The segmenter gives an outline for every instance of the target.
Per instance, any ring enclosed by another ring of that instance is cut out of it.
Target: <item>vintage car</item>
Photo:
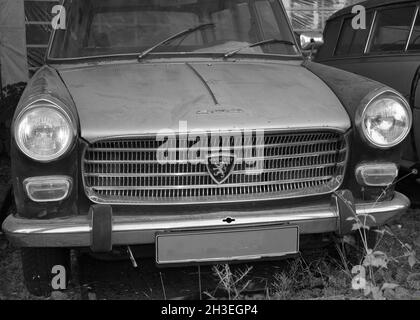
[[[372,0],[359,3],[365,8],[366,18],[366,24],[364,29],[352,29],[352,20],[360,13],[356,10],[352,13],[352,6],[342,9],[328,19],[324,33],[324,44],[318,51],[314,61],[332,66],[370,78],[385,84],[400,92],[410,104],[413,114],[413,129],[404,146],[403,159],[401,163],[403,169],[419,168],[420,160],[420,126],[416,125],[420,122],[420,88],[419,84],[420,74],[420,24],[419,5],[418,1],[396,0]]]
[[[161,267],[272,259],[297,254],[303,245],[352,233],[354,216],[370,214],[370,227],[379,226],[407,209],[410,201],[390,185],[397,176],[403,142],[410,131],[412,116],[408,103],[397,91],[380,83],[343,71],[303,59],[281,0],[73,0],[64,2],[67,28],[54,30],[44,66],[34,75],[23,94],[13,120],[12,167],[16,212],[5,220],[3,229],[9,240],[21,248],[24,278],[28,289],[35,294],[48,294],[53,266],[64,266],[69,272],[69,249],[89,250],[94,253],[109,253],[120,247],[135,259],[134,251],[141,255],[143,246],[153,246],[157,265]]]

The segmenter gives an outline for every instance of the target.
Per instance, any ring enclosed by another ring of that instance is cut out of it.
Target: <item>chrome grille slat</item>
[[[345,172],[348,150],[346,140],[343,135],[333,132],[304,132],[300,133],[265,133],[264,137],[252,135],[232,136],[228,132],[220,138],[204,140],[205,145],[219,151],[222,147],[227,148],[237,156],[233,172],[223,184],[216,184],[207,170],[206,163],[187,163],[179,158],[179,152],[185,152],[192,144],[182,147],[177,139],[158,141],[153,137],[131,138],[96,142],[89,146],[85,152],[82,164],[82,171],[86,193],[91,200],[98,203],[123,204],[167,204],[217,202],[252,201],[289,198],[331,193],[340,186]],[[159,148],[164,142],[174,156],[165,164],[158,163],[156,153]],[[263,168],[262,172],[248,168],[249,162],[263,159]],[[241,146],[232,147],[235,139],[240,139]],[[242,144],[244,155],[240,154]]]
[[[320,180],[325,181],[329,181],[333,176],[324,176],[322,177],[314,177],[303,179],[280,180],[276,181],[254,182],[253,181],[252,186],[259,186],[275,184],[281,184],[300,183],[310,181],[316,181]],[[217,185],[213,184],[207,185],[196,185],[190,184],[192,185],[179,185],[172,187],[179,190],[181,189],[185,190],[194,189],[200,189],[207,188],[211,189],[216,188],[228,188],[237,187],[239,184],[229,184]],[[168,190],[167,186],[147,186],[143,187],[135,186],[130,186],[130,190]],[[104,187],[92,187],[92,189],[100,191],[101,190],[127,190],[126,186],[119,186],[112,185]]]
[[[155,152],[159,148],[101,148],[95,147],[90,149],[90,151],[95,152],[116,152],[114,151],[123,152],[144,152],[146,151],[151,152]],[[312,141],[305,142],[303,141],[299,142],[279,143],[271,144],[268,146],[273,147],[298,146],[303,145],[311,145],[323,143],[337,143],[341,141],[337,139],[337,140],[328,140]],[[233,146],[232,149],[252,148],[259,147],[264,147],[264,145],[258,145],[248,146]],[[165,149],[171,150],[184,151],[190,148],[183,148],[171,147]],[[219,150],[219,146],[208,147],[209,150],[215,150],[215,151]]]
[[[121,178],[126,177],[135,177],[133,178],[142,177],[155,177],[186,176],[193,176],[197,177],[208,176],[208,172],[190,172],[164,173],[160,172],[156,173],[125,173],[118,171],[121,173],[85,173],[85,177],[100,177],[104,178],[115,177]],[[297,167],[274,168],[268,169],[264,169],[264,173],[270,173],[286,171],[295,170],[299,170],[321,168],[334,167],[338,165],[344,165],[344,162],[337,163],[327,163],[322,165],[318,165]],[[236,170],[232,174],[234,175],[257,174],[260,172],[257,170]]]
[[[284,156],[275,156],[253,157],[242,157],[244,158],[238,157],[237,160],[240,161],[245,161],[268,160],[272,160],[294,158],[299,158],[316,156],[323,155],[335,155],[338,153],[342,153],[346,152],[345,148],[340,150],[336,150],[305,153],[298,153],[294,154],[290,153]],[[155,164],[157,160],[129,160],[131,159],[125,160],[92,160],[86,159],[84,163],[101,164],[118,164],[122,163],[137,164]],[[185,163],[185,160],[168,160],[167,163],[174,164],[181,164]]]

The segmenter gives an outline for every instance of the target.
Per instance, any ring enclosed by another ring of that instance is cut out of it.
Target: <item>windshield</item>
[[[189,52],[202,53],[225,53],[261,41],[272,38],[295,42],[284,10],[278,0],[66,0],[65,5],[67,13],[65,30],[56,30],[49,53],[49,59],[60,59],[118,55],[123,54],[137,54],[182,31],[208,22],[214,26],[208,28],[203,28],[187,34],[155,49],[152,54]],[[244,49],[239,53],[297,55],[299,52],[296,46],[279,42]]]

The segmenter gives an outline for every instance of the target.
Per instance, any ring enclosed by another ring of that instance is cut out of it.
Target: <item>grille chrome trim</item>
[[[90,148],[91,151],[103,152],[124,151],[132,152],[135,151],[141,151],[145,150],[150,151],[155,151],[158,149],[156,148],[103,148]],[[284,143],[270,144],[270,147],[277,147],[292,146],[307,145],[311,145],[319,143],[330,143],[335,141],[330,140],[321,140],[319,141],[296,142],[288,143]],[[186,151],[189,149],[187,148],[175,148],[171,147],[173,148],[168,148],[168,150]],[[237,146],[233,146],[232,149],[236,149],[245,147],[246,148],[250,148],[249,146],[245,146],[241,147]],[[220,150],[218,146],[214,147],[211,147],[216,151]],[[264,147],[264,145],[255,145],[257,146],[252,146],[255,147]],[[337,143],[339,141],[337,140],[336,140]],[[208,149],[211,150],[211,148]]]
[[[264,137],[264,157],[238,157],[232,174],[225,183],[219,185],[212,180],[204,163],[185,163],[185,160],[170,160],[164,165],[159,164],[156,159],[157,142],[154,136],[142,137],[113,138],[94,142],[83,151],[82,174],[86,194],[91,201],[96,203],[116,205],[160,205],[260,201],[292,198],[332,193],[340,187],[345,173],[348,155],[347,135],[332,131],[310,132],[279,132],[267,132]],[[264,170],[259,176],[251,170],[244,170],[244,161],[264,159]],[[250,139],[244,136],[242,142],[245,153],[248,149],[263,145],[261,139]],[[177,148],[177,141],[168,141],[169,150],[184,151],[188,148]],[[221,139],[224,147],[226,141],[232,141],[226,135]],[[216,150],[213,143],[209,141],[209,151],[211,145]],[[231,150],[237,149],[232,145]]]
[[[299,154],[287,156],[268,156],[264,157],[242,158],[237,158],[238,161],[271,160],[283,159],[298,158],[323,155],[332,155],[338,153],[335,151],[326,151],[324,152],[320,152],[303,154]],[[85,160],[85,163],[96,164],[110,164],[108,163],[115,164],[125,163],[134,164],[154,164],[157,162],[154,160],[110,160],[112,161],[106,160]],[[168,160],[167,163],[172,164],[181,164],[185,163],[185,160]],[[337,152],[341,153],[346,152],[346,149],[341,149]]]
[[[253,186],[261,186],[273,184],[283,184],[305,182],[324,180],[329,180],[333,178],[333,176],[325,176],[321,177],[301,179],[283,180],[278,180],[259,182],[253,182]],[[249,185],[242,183],[240,184],[229,184],[217,185],[219,184],[211,185],[192,185],[174,186],[173,188],[186,190],[191,189],[202,189],[207,188],[211,189],[216,188],[229,188],[247,186]],[[165,186],[130,186],[130,190],[166,190],[169,189]],[[95,187],[92,189],[100,191],[113,190],[124,190],[128,187],[122,186],[107,186],[103,187]]]
[[[209,174],[206,172],[185,172],[183,173],[155,173],[147,174],[137,173],[133,174],[123,173],[110,174],[104,173],[85,173],[85,177],[141,177],[172,176],[206,176]],[[317,168],[324,168],[337,165],[344,166],[345,161],[337,163],[329,163],[324,165],[295,167],[291,167],[286,169],[264,169],[264,172],[278,172],[294,170],[299,170]],[[246,172],[252,174],[252,173],[256,174],[258,171],[246,170],[236,170],[233,175],[245,174]]]

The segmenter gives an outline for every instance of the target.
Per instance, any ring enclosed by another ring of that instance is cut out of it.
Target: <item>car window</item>
[[[256,4],[256,8],[259,16],[261,16],[261,27],[264,38],[268,39],[276,37],[280,31],[280,30],[271,6],[269,2],[267,1],[257,1]]]
[[[87,48],[104,47],[134,47],[142,45],[150,46],[154,44],[156,38],[163,38],[170,33],[174,26],[184,29],[190,26],[199,24],[199,20],[197,15],[185,12],[146,11],[133,11],[131,12],[99,12],[93,16],[92,24],[89,31],[88,44]],[[190,35],[183,43],[186,45],[194,43],[203,43],[202,34],[198,32]],[[160,27],[155,27],[155,23],[159,23]]]
[[[293,34],[288,23],[287,17],[278,0],[176,0],[68,0],[64,2],[67,12],[67,28],[63,30],[56,30],[49,53],[49,58],[76,58],[125,54],[136,54],[177,33],[201,24],[212,24],[212,27],[201,29],[173,41],[156,49],[154,53],[162,52],[175,53],[179,52],[216,53],[223,53],[246,46],[259,41],[274,38],[290,41],[294,41]],[[286,44],[275,44],[266,46],[244,49],[241,53],[261,53],[299,55],[297,47]]]
[[[328,21],[325,27],[323,35],[324,39],[324,43],[323,44],[318,50],[316,54],[316,58],[318,59],[322,59],[331,57],[334,53],[334,51],[338,37],[339,30],[341,25],[341,19],[336,19]]]
[[[414,6],[410,7],[395,8],[378,11],[377,18],[369,52],[377,53],[384,52],[393,52],[404,51],[408,40],[412,22],[416,9]]]
[[[408,50],[411,51],[420,50],[420,15],[418,15],[415,22],[412,34],[410,40],[409,47],[408,45]]]
[[[335,55],[353,55],[362,54],[364,51],[369,33],[373,15],[372,12],[367,12],[366,19],[366,29],[354,29],[352,26],[352,21],[353,17],[346,18],[343,23],[343,24],[336,48]]]

